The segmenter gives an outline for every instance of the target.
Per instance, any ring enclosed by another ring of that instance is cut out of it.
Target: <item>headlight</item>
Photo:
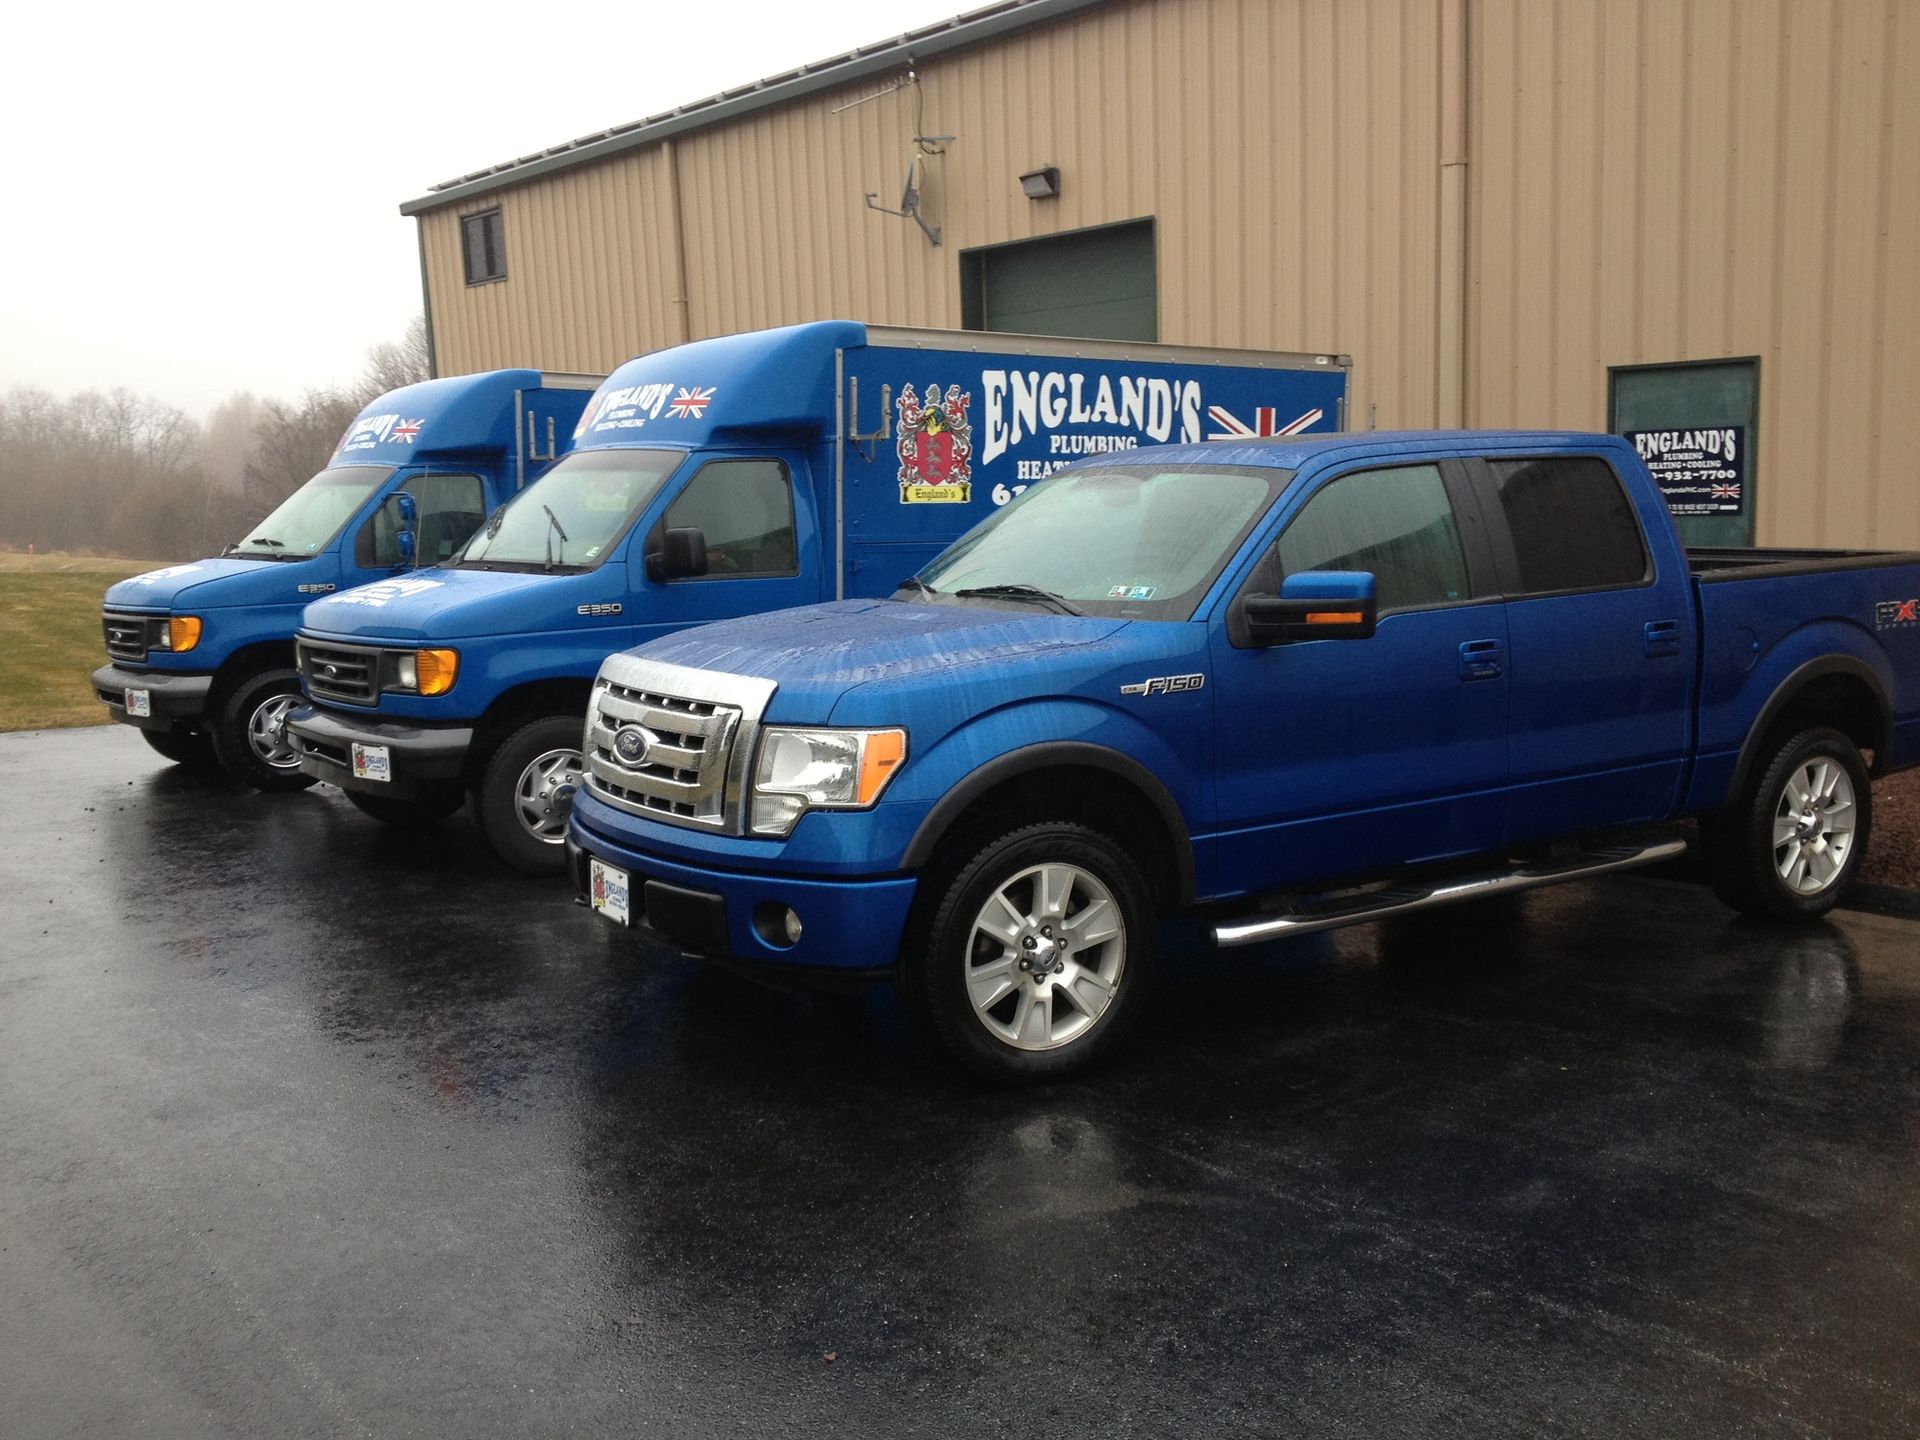
[[[427,696],[442,695],[452,688],[458,672],[458,652],[451,649],[423,649],[411,651],[388,652],[392,678],[384,689]]]
[[[758,835],[786,836],[807,809],[862,809],[872,806],[905,760],[907,733],[900,729],[857,730],[769,727],[763,732],[753,794],[751,830]]]
[[[155,640],[157,648],[175,653],[190,651],[198,644],[202,631],[202,621],[200,617],[184,616],[171,618],[156,626]]]

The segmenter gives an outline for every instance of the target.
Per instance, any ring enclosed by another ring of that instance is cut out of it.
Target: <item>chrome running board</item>
[[[1213,944],[1222,948],[1305,934],[1411,914],[1443,906],[1656,864],[1685,854],[1689,846],[1685,840],[1672,840],[1590,849],[1560,860],[1510,865],[1497,870],[1453,878],[1428,887],[1403,886],[1352,896],[1305,902],[1287,913],[1246,918],[1211,926]]]

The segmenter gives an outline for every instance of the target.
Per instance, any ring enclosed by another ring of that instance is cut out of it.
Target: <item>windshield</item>
[[[900,596],[933,599],[982,591],[981,597],[1103,616],[1185,620],[1250,530],[1294,477],[1290,470],[1261,467],[1190,467],[1173,471],[1134,465],[1062,471],[1031,487],[936,558]]]
[[[311,478],[247,533],[247,537],[229,548],[228,553],[253,557],[302,559],[327,547],[370,496],[394,473],[395,466],[344,466],[326,469]]]
[[[685,457],[680,451],[605,449],[568,454],[526,491],[513,498],[471,539],[456,564],[480,566],[587,569],[601,562],[609,548]]]

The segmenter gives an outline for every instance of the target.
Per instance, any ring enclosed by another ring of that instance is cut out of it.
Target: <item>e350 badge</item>
[[[583,617],[619,616],[623,611],[621,602],[596,602],[577,606],[576,613]]]
[[[1204,688],[1205,678],[1202,673],[1167,677],[1155,677],[1146,681],[1125,685],[1119,688],[1122,695],[1139,695],[1148,696],[1196,691]]]
[[[1882,630],[1893,628],[1920,627],[1920,598],[1899,601],[1892,600],[1876,602],[1876,629]]]

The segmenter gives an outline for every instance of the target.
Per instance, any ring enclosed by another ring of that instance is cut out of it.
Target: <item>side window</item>
[[[705,465],[668,509],[664,523],[668,528],[695,526],[702,530],[707,544],[710,576],[787,575],[797,573],[792,489],[786,465],[778,460],[743,459],[715,461]]]
[[[418,565],[436,565],[452,557],[485,519],[484,489],[479,478],[471,475],[435,474],[413,476],[400,487],[414,496],[417,507],[415,526],[415,552]],[[383,503],[375,512],[356,543],[356,560],[366,568],[388,568],[402,563],[397,543],[398,519],[394,506]]]
[[[1323,570],[1369,571],[1376,576],[1379,613],[1462,601],[1471,594],[1463,551],[1449,499],[1437,465],[1418,465],[1351,473],[1337,478],[1318,492],[1279,538],[1278,551],[1284,575]]]
[[[1649,579],[1648,558],[1639,523],[1621,483],[1610,466],[1597,456],[1567,456],[1527,460],[1492,460],[1486,461],[1515,550],[1520,593],[1531,594],[1637,586]]]

